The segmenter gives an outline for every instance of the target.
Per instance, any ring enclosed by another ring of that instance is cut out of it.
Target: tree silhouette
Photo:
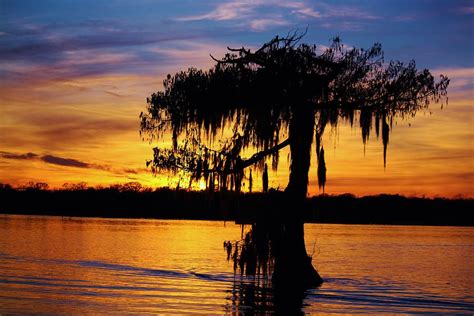
[[[281,236],[275,256],[274,281],[290,282],[289,278],[311,285],[321,284],[322,280],[312,266],[304,245],[302,205],[307,193],[312,142],[315,141],[319,185],[324,188],[326,177],[322,136],[327,125],[335,126],[342,120],[348,120],[352,125],[358,115],[364,145],[373,127],[378,137],[381,129],[385,165],[390,128],[395,117],[414,116],[419,110],[427,108],[431,100],[437,102],[445,97],[449,79],[443,76],[436,82],[428,70],[417,71],[414,60],[406,64],[395,60],[385,64],[381,44],[374,44],[370,49],[346,48],[337,37],[328,48],[321,52],[318,47],[300,43],[304,35],[296,32],[285,37],[276,37],[255,51],[245,48],[228,48],[228,52],[221,60],[212,57],[216,64],[207,71],[191,68],[166,77],[163,83],[164,91],[152,94],[147,100],[147,111],[140,114],[141,132],[151,139],[161,138],[171,135],[172,148],[154,148],[154,159],[147,161],[154,173],[165,171],[190,173],[190,181],[204,179],[208,188],[240,191],[245,174],[244,169],[251,166],[263,170],[266,160],[271,157],[273,170],[278,167],[280,149],[289,146],[291,155],[289,181],[285,191],[293,208],[281,221]],[[225,130],[232,131],[232,135],[216,146],[216,138]],[[256,151],[248,158],[242,157],[243,149]]]

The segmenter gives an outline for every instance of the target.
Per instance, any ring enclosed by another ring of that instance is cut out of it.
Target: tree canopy
[[[300,43],[304,34],[294,33],[284,37],[276,37],[254,51],[245,47],[229,48],[222,60],[212,57],[216,64],[207,71],[191,68],[166,77],[163,82],[164,90],[152,94],[147,100],[148,105],[145,112],[140,114],[141,133],[150,139],[161,138],[170,133],[173,143],[172,148],[154,148],[153,160],[146,161],[155,173],[163,170],[175,172],[182,171],[191,173],[191,179],[204,179],[213,190],[216,178],[221,189],[233,188],[239,192],[245,168],[254,165],[258,168],[263,168],[266,158],[272,155],[272,168],[277,169],[280,149],[290,145],[292,164],[296,165],[296,143],[304,142],[310,146],[315,140],[318,162],[318,178],[320,186],[324,186],[326,175],[322,137],[327,125],[335,126],[342,120],[349,121],[351,125],[358,119],[364,145],[373,129],[378,137],[381,133],[384,150],[384,165],[391,126],[395,117],[414,116],[418,111],[428,108],[429,104],[446,98],[449,79],[442,75],[437,81],[427,69],[417,70],[414,60],[407,63],[396,61],[385,62],[381,45],[377,43],[368,49],[344,47],[339,38],[335,38],[330,46],[322,50],[315,45]],[[216,138],[226,129],[233,131],[230,137],[216,144]],[[256,153],[247,158],[241,156],[244,149],[254,149]],[[307,134],[298,131],[306,125]]]

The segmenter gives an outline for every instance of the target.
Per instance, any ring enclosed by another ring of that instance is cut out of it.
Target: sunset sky
[[[339,36],[347,46],[368,47],[377,41],[383,44],[386,61],[415,59],[419,68],[429,68],[436,77],[442,73],[451,78],[448,105],[432,104],[431,110],[409,120],[398,120],[392,132],[388,149],[387,168],[383,167],[383,146],[374,134],[364,150],[360,130],[341,125],[337,132],[328,130],[324,140],[328,171],[326,193],[333,194],[350,193],[361,195],[385,193],[424,196],[474,196],[473,124],[474,82],[474,5],[473,1],[437,0],[280,1],[246,0],[222,1],[180,1],[176,0],[98,1],[0,0],[0,182],[18,185],[31,181],[47,182],[54,187],[60,187],[63,183],[86,182],[91,185],[120,183],[138,181],[147,186],[164,186],[174,182],[166,175],[153,177],[144,162],[152,157],[152,146],[167,144],[143,142],[139,135],[139,113],[145,109],[147,96],[162,89],[162,80],[166,75],[189,67],[208,68],[213,64],[209,55],[222,56],[227,46],[256,48],[276,35],[284,35],[291,31],[309,29],[304,41],[311,44],[328,45],[332,37]],[[277,173],[270,173],[270,187],[284,188],[289,178],[285,152],[281,154],[282,162]],[[312,161],[309,194],[319,194],[314,160]]]

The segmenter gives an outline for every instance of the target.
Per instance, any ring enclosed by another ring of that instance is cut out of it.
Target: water
[[[176,314],[190,313],[217,314],[251,312],[272,312],[293,313],[300,310],[307,313],[319,312],[364,313],[411,313],[424,312],[447,313],[474,313],[474,229],[466,227],[422,227],[307,224],[305,230],[308,253],[313,253],[313,262],[326,282],[319,288],[283,297],[269,289],[255,286],[255,280],[233,276],[232,264],[226,261],[222,241],[240,238],[241,227],[230,223],[198,221],[91,219],[0,215],[0,312],[81,313],[135,313],[142,312]]]

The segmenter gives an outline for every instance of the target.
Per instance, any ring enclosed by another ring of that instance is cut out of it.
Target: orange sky
[[[144,162],[152,157],[152,147],[169,145],[143,142],[139,135],[139,113],[145,110],[146,99],[151,93],[161,89],[163,76],[189,67],[208,68],[211,64],[210,53],[217,57],[223,56],[226,47],[256,47],[278,34],[285,35],[289,30],[309,28],[304,40],[309,43],[326,44],[335,35],[340,35],[347,46],[368,47],[379,40],[384,46],[386,59],[416,60],[420,68],[428,67],[434,75],[445,74],[452,80],[448,89],[449,103],[442,111],[439,104],[431,104],[432,113],[421,113],[408,121],[399,120],[391,133],[388,149],[387,168],[383,167],[382,143],[373,135],[364,150],[359,129],[342,125],[335,131],[326,130],[324,141],[327,169],[326,194],[351,193],[361,195],[385,193],[423,196],[474,197],[473,125],[474,81],[472,26],[473,7],[457,3],[432,1],[429,6],[420,2],[382,2],[364,1],[348,4],[290,0],[286,2],[230,0],[224,3],[205,1],[200,6],[171,1],[165,6],[155,6],[143,0],[140,6],[123,2],[51,2],[50,7],[34,1],[27,6],[15,1],[0,3],[0,182],[18,185],[31,181],[48,183],[55,188],[65,183],[86,182],[90,185],[102,185],[138,181],[147,186],[177,185],[167,174],[153,177]],[[270,187],[284,189],[288,180],[287,153],[282,151],[278,171],[270,174]],[[319,194],[313,154],[309,193]],[[254,174],[254,191],[260,188],[259,174]]]
[[[55,187],[66,183],[85,181],[91,185],[138,181],[147,186],[177,185],[166,175],[155,177],[145,168],[145,160],[150,158],[152,145],[142,141],[139,136],[138,114],[144,109],[146,96],[161,86],[159,77],[112,75],[61,80],[36,80],[21,86],[1,86],[0,94],[1,139],[0,182],[19,185],[28,181],[44,181]],[[324,141],[328,171],[326,193],[333,194],[350,193],[361,195],[384,193],[423,196],[473,196],[473,106],[473,92],[463,90],[463,80],[470,80],[474,75],[474,69],[442,69],[444,73],[452,78],[449,94],[449,103],[442,111],[439,104],[432,105],[432,114],[422,113],[407,121],[399,120],[392,132],[388,150],[388,163],[384,171],[381,141],[372,136],[364,152],[359,129],[342,124],[337,131],[327,130]],[[284,188],[288,178],[287,152],[282,151],[278,172],[270,174],[270,186]],[[313,156],[309,194],[318,194],[315,164]],[[17,159],[28,152],[38,155],[29,159]],[[254,190],[260,188],[260,181],[254,180]],[[71,164],[54,158],[73,159]],[[202,59],[203,67],[209,62]],[[49,155],[54,159],[43,159]],[[254,179],[260,178],[255,174]]]

